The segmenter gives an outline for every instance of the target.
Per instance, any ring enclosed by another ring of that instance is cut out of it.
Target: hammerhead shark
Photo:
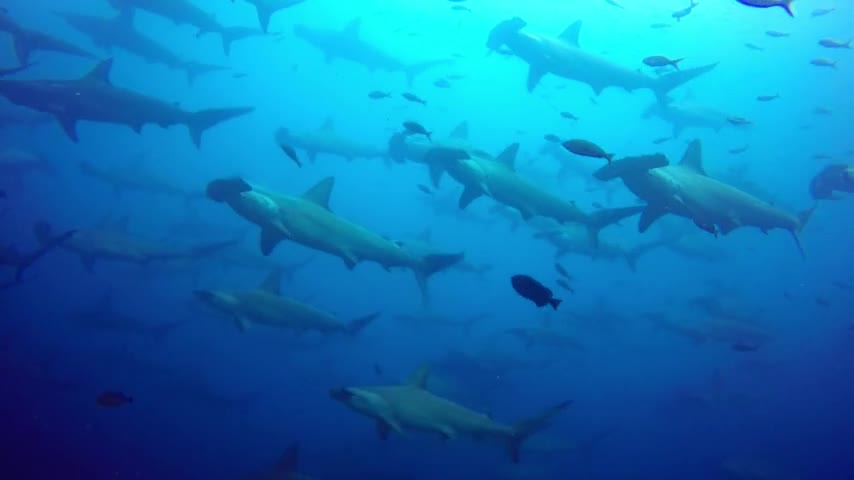
[[[68,137],[75,143],[79,141],[76,127],[79,120],[127,125],[139,134],[144,124],[153,123],[165,128],[179,123],[188,127],[192,141],[199,149],[204,131],[227,120],[250,113],[255,109],[250,107],[225,108],[188,112],[175,105],[125,89],[113,85],[110,76],[113,60],[107,59],[100,63],[84,77],[71,80],[0,80],[0,94],[13,103],[53,115],[62,127]]]
[[[328,61],[338,58],[348,60],[362,65],[372,71],[381,70],[393,72],[400,71],[406,75],[408,83],[412,83],[417,75],[429,69],[437,66],[452,63],[447,59],[430,60],[417,63],[408,64],[363,39],[360,34],[361,18],[355,18],[342,30],[331,30],[314,28],[299,24],[294,27],[294,34],[321,50]]]
[[[282,127],[275,132],[275,139],[278,144],[304,150],[310,161],[314,163],[318,154],[324,154],[342,157],[348,161],[360,158],[386,158],[386,152],[382,149],[358,142],[342,135],[336,131],[333,120],[329,117],[319,129],[298,133]]]
[[[177,184],[155,170],[143,165],[144,155],[126,164],[118,166],[104,166],[94,162],[82,161],[78,164],[80,172],[84,175],[102,182],[110,186],[118,196],[126,190],[131,190],[148,193],[165,195],[189,200],[205,198],[202,190],[194,191]]]
[[[522,18],[516,17],[501,22],[491,30],[487,43],[489,49],[496,51],[506,46],[512,53],[530,65],[527,81],[527,90],[532,92],[544,75],[549,73],[588,84],[598,96],[605,87],[614,86],[631,91],[638,89],[651,89],[659,100],[665,100],[669,91],[715,68],[716,64],[690,69],[683,70],[659,77],[651,77],[636,70],[619,65],[583,50],[579,43],[579,35],[583,22],[578,21],[567,27],[559,37],[550,37],[522,31],[527,24]]]
[[[3,10],[0,14],[0,31],[4,31],[8,33],[12,36],[13,47],[18,62],[22,65],[28,64],[32,53],[36,51],[51,51],[86,58],[95,59],[94,55],[68,42],[47,34],[22,27],[16,22]]]
[[[212,307],[233,317],[239,329],[244,332],[252,325],[264,325],[269,327],[290,329],[298,332],[317,331],[325,334],[336,333],[344,333],[348,335],[354,335],[358,333],[381,314],[377,312],[358,318],[348,323],[341,322],[334,315],[298,301],[281,295],[281,283],[283,272],[279,270],[273,270],[258,288],[250,290],[198,290],[194,292],[198,299]]]
[[[327,177],[300,196],[278,194],[255,186],[240,178],[216,179],[208,184],[207,196],[216,202],[228,204],[236,213],[261,228],[260,248],[263,255],[269,255],[282,240],[292,240],[305,246],[331,254],[340,258],[350,270],[362,261],[374,261],[387,270],[396,267],[406,268],[413,271],[426,302],[428,277],[461,261],[465,256],[461,253],[439,253],[425,254],[408,249],[402,242],[397,242],[339,217],[330,210],[329,202],[334,184],[334,177]]]
[[[625,158],[600,169],[593,175],[600,180],[620,178],[631,191],[647,203],[639,221],[639,231],[644,232],[658,219],[669,213],[691,219],[701,228],[727,234],[737,228],[747,226],[757,227],[763,232],[779,227],[790,232],[803,256],[803,251],[798,234],[808,221],[815,207],[810,208],[796,215],[791,214],[730,185],[709,177],[703,168],[701,142],[695,139],[689,145],[679,165],[670,166],[666,157],[660,154]]]
[[[571,401],[564,401],[548,408],[537,415],[511,425],[500,423],[486,415],[429,392],[426,387],[430,368],[425,366],[416,371],[406,383],[401,385],[392,385],[336,388],[330,391],[330,396],[356,412],[376,420],[377,432],[381,439],[387,439],[391,432],[402,433],[407,430],[436,434],[447,441],[464,435],[479,440],[497,440],[505,443],[511,460],[517,464],[520,460],[520,451],[523,443],[534,434],[548,426],[551,420],[570,405]]]
[[[149,63],[158,63],[172,69],[182,70],[186,73],[188,81],[192,84],[197,77],[203,74],[219,71],[227,71],[228,67],[202,64],[197,62],[187,61],[151,38],[138,31],[133,22],[134,10],[130,9],[122,12],[111,18],[70,13],[57,12],[70,26],[89,37],[96,46],[109,50],[116,48],[123,49],[138,56]]]

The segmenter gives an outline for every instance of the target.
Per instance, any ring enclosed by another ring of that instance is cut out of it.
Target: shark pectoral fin
[[[459,209],[465,209],[469,205],[476,199],[484,193],[479,189],[468,187],[466,187],[462,193],[459,199]]]
[[[532,64],[529,70],[527,81],[526,85],[528,92],[532,92],[537,85],[545,74],[548,73],[546,69]]]
[[[235,322],[237,326],[241,333],[245,333],[249,327],[251,322],[244,316],[239,314],[235,314]]]
[[[260,248],[263,255],[268,257],[272,252],[277,244],[286,238],[285,234],[276,228],[265,227],[261,229],[260,244]]]
[[[642,233],[646,231],[655,221],[667,213],[666,209],[660,206],[650,205],[645,208],[641,214],[638,227],[638,231]]]
[[[445,426],[440,426],[439,429],[440,434],[445,442],[446,441],[451,440],[457,437],[457,433],[451,427]]]
[[[72,117],[66,116],[57,116],[56,118],[63,130],[72,142],[77,143],[79,142],[79,138],[76,129],[76,119]]]
[[[13,40],[13,48],[17,59],[20,65],[27,64],[31,53],[31,47],[29,42],[25,35],[20,34],[18,35],[13,35],[12,42]]]
[[[518,210],[524,221],[529,221],[534,215],[532,212],[527,209],[523,208],[519,208]]]
[[[429,164],[429,173],[432,184],[434,188],[439,188],[444,171],[444,168],[440,165],[434,162]]]
[[[355,268],[359,261],[358,257],[351,252],[346,250],[341,251],[339,255],[344,262],[347,268],[351,270]]]

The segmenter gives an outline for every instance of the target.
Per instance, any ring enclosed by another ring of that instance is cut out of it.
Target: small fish
[[[625,7],[614,0],[605,0],[606,3],[610,5],[621,9],[625,9]]]
[[[794,17],[794,13],[792,7],[793,0],[736,0],[741,4],[757,8],[763,8],[780,7],[784,9],[790,16]]]
[[[728,117],[727,120],[730,123],[737,126],[745,126],[750,125],[753,123],[751,121],[743,117],[735,116],[731,117]]]
[[[383,370],[380,365],[375,363],[373,366],[373,369],[375,373],[379,376],[381,376],[384,374]]]
[[[456,4],[451,7],[451,10],[455,11],[459,11],[472,12],[471,8],[465,5],[460,4]]]
[[[232,78],[237,79],[239,79],[247,77],[248,75],[247,73],[239,72],[232,74]]]
[[[764,51],[764,47],[758,46],[754,44],[750,43],[745,43],[744,46],[749,49],[756,51]]]
[[[105,407],[119,407],[133,402],[133,398],[128,396],[121,392],[115,391],[103,391],[97,398],[98,405]]]
[[[605,152],[602,148],[595,144],[586,140],[576,139],[563,142],[564,148],[577,155],[589,157],[606,159],[609,165],[614,157],[614,154]]]
[[[450,74],[446,76],[446,78],[453,81],[456,80],[460,80],[465,78],[467,77],[463,74],[456,73],[454,74]]]
[[[811,16],[813,17],[817,17],[826,15],[836,10],[834,9],[836,8],[817,8],[811,12]]]
[[[837,63],[836,61],[824,58],[817,58],[810,61],[810,64],[821,67],[830,67],[836,69],[837,67]]]
[[[779,93],[774,95],[761,95],[756,97],[758,101],[765,102],[773,101],[774,100],[779,98],[780,97]]]
[[[659,55],[654,56],[650,56],[643,59],[643,63],[648,66],[653,67],[661,67],[672,66],[674,69],[679,70],[678,64],[685,58],[672,59]]]
[[[408,135],[424,135],[428,140],[432,142],[432,137],[431,139],[432,132],[427,131],[422,125],[416,122],[412,121],[405,121],[403,124],[404,129]]]
[[[672,137],[661,137],[654,139],[652,143],[656,145],[659,145],[668,141],[672,139]]]
[[[300,169],[302,165],[298,157],[296,152],[292,146],[285,144],[280,144],[281,151],[282,150]]]
[[[576,121],[580,119],[576,116],[570,112],[566,111],[562,111],[561,113],[560,111],[560,116],[565,119]]]
[[[826,48],[841,49],[851,49],[851,40],[844,42],[832,39],[823,39],[818,42],[818,44]]]
[[[426,194],[431,195],[433,194],[433,191],[427,186],[422,184],[418,184],[417,187],[420,191]]]
[[[765,32],[766,35],[773,38],[782,38],[789,37],[790,33],[773,30],[769,30]]]
[[[568,280],[572,281],[572,277],[563,266],[559,263],[555,263],[555,269],[559,275],[560,275]]]
[[[418,104],[426,105],[427,103],[425,100],[412,93],[406,92],[407,93],[402,93],[401,96],[408,101],[415,103],[420,103]]]
[[[691,0],[690,6],[680,10],[673,12],[671,16],[677,20],[677,21],[681,21],[681,19],[689,15],[693,10],[699,3],[695,0]]]
[[[374,99],[382,99],[387,98],[391,96],[391,92],[377,91],[371,91],[368,95],[369,98]]]
[[[845,290],[850,290],[852,289],[852,285],[850,283],[838,280],[832,282],[832,285],[840,289]]]
[[[575,292],[575,291],[566,281],[562,279],[558,279],[556,282],[558,286],[565,289],[566,290],[572,294],[576,293]]]
[[[816,107],[813,111],[814,114],[819,115],[831,115],[832,113],[833,112],[829,109],[824,107]]]
[[[560,143],[560,139],[557,135],[553,134],[547,134],[542,138],[547,141],[553,143]]]
[[[823,153],[820,153],[812,155],[812,158],[816,160],[827,160],[832,159],[832,156],[828,154]]]
[[[735,148],[729,150],[729,153],[733,155],[737,155],[746,152],[749,148],[748,144],[744,146]]]
[[[787,291],[784,291],[783,294],[784,298],[786,298],[789,302],[793,301],[793,297],[791,293]]]
[[[823,307],[828,307],[830,306],[830,302],[825,298],[818,295],[815,299],[815,303],[820,306]]]
[[[757,351],[759,347],[756,345],[743,342],[739,342],[731,345],[732,350],[739,352],[752,352]]]
[[[515,291],[521,296],[535,303],[539,308],[550,304],[555,311],[563,300],[554,298],[552,291],[530,276],[524,275],[515,275],[511,277],[511,284]]]
[[[666,23],[654,23],[650,25],[650,28],[655,29],[661,29],[670,28],[672,24]]]
[[[444,79],[438,79],[434,81],[434,85],[438,88],[450,88],[451,84],[448,80],[443,78]]]
[[[718,230],[715,224],[708,223],[696,218],[694,220],[695,225],[702,230],[707,232],[711,234],[716,238],[718,237]]]

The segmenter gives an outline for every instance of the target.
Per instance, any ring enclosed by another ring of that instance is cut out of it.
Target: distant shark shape
[[[70,314],[71,320],[80,327],[107,334],[132,335],[149,338],[156,341],[161,341],[176,329],[182,322],[178,320],[174,321],[154,323],[143,319],[148,317],[138,318],[127,313],[118,311],[115,306],[113,291],[106,291],[98,302],[93,305]]]
[[[406,268],[413,271],[426,303],[427,300],[427,279],[434,274],[444,270],[461,261],[465,256],[461,253],[446,254],[442,253],[420,254],[407,249],[405,244],[390,239],[346,220],[334,214],[328,206],[334,184],[334,177],[327,177],[300,196],[278,194],[255,186],[240,178],[226,178],[214,180],[208,184],[207,191],[208,197],[217,202],[226,203],[239,215],[261,228],[260,248],[263,254],[269,255],[282,240],[291,240],[311,248],[329,253],[340,258],[350,270],[362,261],[374,261],[387,270],[396,267]]]
[[[135,9],[144,10],[155,15],[168,19],[179,25],[185,24],[195,26],[198,30],[198,35],[209,33],[217,33],[221,35],[223,49],[225,53],[229,55],[232,42],[257,34],[252,30],[240,27],[226,27],[218,23],[213,15],[197,7],[195,3],[189,0],[107,0],[114,9],[124,12]]]
[[[407,64],[376,46],[365,41],[360,34],[361,18],[355,18],[342,30],[336,30],[318,29],[300,24],[295,25],[294,30],[295,35],[313,45],[322,51],[327,62],[337,58],[348,60],[362,65],[372,71],[379,70],[394,72],[402,72],[406,75],[408,83],[412,83],[417,75],[429,69],[437,66],[452,63],[446,59],[432,60],[411,64]]]
[[[348,323],[343,323],[332,314],[281,295],[281,282],[283,274],[282,270],[273,270],[258,288],[249,290],[198,290],[194,293],[198,299],[212,307],[233,317],[240,330],[245,332],[251,325],[262,325],[277,328],[283,328],[300,332],[317,331],[324,334],[341,333],[354,336],[377,318],[381,313],[374,313],[356,319]]]
[[[0,290],[6,289],[14,286],[22,282],[25,271],[30,267],[38,260],[70,239],[76,234],[76,230],[70,230],[58,235],[47,235],[41,239],[41,246],[35,250],[28,253],[22,253],[12,246],[6,246],[0,247],[0,267],[11,267],[15,269],[14,279],[0,284]]]
[[[80,120],[126,125],[139,133],[145,124],[153,123],[165,128],[172,125],[182,124],[188,127],[192,141],[197,148],[201,145],[202,134],[208,129],[230,119],[247,114],[255,110],[251,107],[242,107],[204,110],[196,112],[188,112],[175,105],[125,89],[113,85],[110,76],[113,60],[109,59],[100,63],[86,76],[73,80],[0,80],[0,94],[16,104],[53,115],[62,127],[68,137],[75,143],[79,141],[76,126]]]
[[[672,125],[673,131],[673,137],[678,137],[687,127],[706,128],[711,129],[717,132],[726,127],[732,126],[727,119],[734,116],[713,108],[697,104],[669,102],[655,102],[644,111],[643,118],[656,117]]]
[[[446,440],[464,436],[479,440],[496,440],[504,442],[511,460],[516,464],[520,461],[522,444],[531,436],[548,426],[551,420],[570,405],[570,401],[561,402],[532,417],[510,425],[499,423],[486,415],[429,392],[426,386],[429,375],[429,366],[418,369],[405,384],[397,385],[336,388],[330,391],[330,396],[358,413],[375,419],[377,432],[381,439],[387,439],[391,432],[417,431],[435,434]]]
[[[263,32],[268,32],[269,28],[269,24],[272,16],[277,12],[304,2],[306,0],[245,0],[246,2],[251,4],[255,7],[260,25]]]
[[[670,166],[666,157],[661,154],[626,158],[599,169],[593,176],[601,180],[622,178],[628,189],[647,203],[639,221],[639,231],[644,232],[658,219],[667,214],[675,214],[692,220],[698,225],[712,227],[725,235],[738,227],[753,226],[764,232],[776,228],[784,229],[790,232],[803,256],[803,251],[798,234],[809,220],[815,207],[806,210],[797,215],[793,215],[730,185],[709,177],[703,168],[701,142],[694,139],[687,149],[680,164]]]
[[[360,143],[336,132],[333,120],[329,117],[319,129],[299,133],[291,132],[288,128],[280,127],[275,134],[275,140],[280,146],[285,145],[304,150],[310,161],[314,162],[318,154],[338,156],[350,161],[360,158],[387,158],[387,154],[383,149]]]
[[[601,241],[595,243],[591,242],[590,238],[581,226],[576,224],[568,224],[555,228],[545,229],[535,233],[534,238],[546,240],[557,248],[557,258],[570,253],[589,257],[594,260],[601,259],[624,259],[632,271],[637,271],[637,263],[641,257],[657,248],[661,248],[667,245],[663,242],[655,242],[639,245],[628,249],[616,243]]]
[[[130,9],[122,12],[113,18],[59,12],[55,13],[72,27],[90,38],[93,44],[103,49],[111,50],[115,48],[123,49],[138,56],[149,63],[157,63],[176,70],[182,70],[186,73],[188,81],[192,84],[197,77],[203,74],[219,71],[227,71],[228,67],[201,64],[196,62],[186,61],[159,43],[138,31],[133,22],[134,10]]]
[[[144,156],[119,166],[104,166],[94,162],[82,161],[78,164],[80,172],[84,175],[107,184],[111,187],[117,195],[121,195],[124,191],[129,190],[147,193],[164,195],[181,198],[187,201],[204,198],[203,190],[193,191],[177,184],[155,170],[144,166]]]
[[[669,92],[679,86],[715,68],[716,64],[676,72],[656,78],[645,75],[639,71],[619,65],[583,50],[578,43],[582,22],[578,21],[567,27],[559,37],[549,37],[521,31],[527,24],[522,18],[516,17],[501,22],[491,30],[487,43],[489,49],[496,51],[505,46],[513,53],[530,65],[527,83],[527,90],[532,92],[543,76],[549,73],[565,78],[588,84],[597,95],[610,86],[620,87],[630,91],[638,89],[651,89],[660,100],[664,100]]]
[[[94,55],[70,43],[44,33],[27,29],[19,25],[3,10],[0,14],[0,31],[5,31],[11,35],[15,54],[20,64],[24,65],[29,63],[32,53],[38,51],[49,51],[72,55],[84,58],[95,59]]]

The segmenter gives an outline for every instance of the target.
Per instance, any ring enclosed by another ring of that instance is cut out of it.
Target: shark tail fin
[[[411,86],[418,75],[434,67],[451,63],[451,61],[446,59],[439,59],[437,60],[431,60],[417,63],[404,67],[404,73],[406,74],[408,86]]]
[[[637,272],[637,263],[641,257],[658,248],[662,248],[667,246],[666,242],[660,240],[658,241],[654,241],[633,247],[625,253],[626,262],[633,273]]]
[[[225,121],[241,116],[245,115],[254,111],[254,107],[238,107],[234,108],[212,109],[191,113],[186,121],[193,142],[196,147],[200,149],[202,134],[207,130]]]
[[[15,283],[22,281],[24,272],[34,263],[43,256],[69,239],[76,233],[76,230],[70,230],[56,236],[51,235],[51,227],[45,222],[41,222],[34,227],[34,232],[38,241],[42,245],[38,249],[22,257],[16,266]]]
[[[417,282],[422,295],[423,303],[429,304],[429,296],[427,284],[428,278],[434,274],[444,270],[463,260],[465,254],[460,253],[456,254],[432,254],[424,256],[414,270]]]
[[[799,221],[797,229],[790,230],[790,232],[802,258],[805,258],[805,252],[799,235],[801,231],[809,221],[817,206],[817,204],[803,211],[799,212],[797,216]]]
[[[19,66],[8,68],[0,69],[0,77],[11,75],[25,70],[35,64],[33,63],[28,63],[21,60]]]
[[[344,329],[345,334],[353,336],[361,332],[364,328],[374,321],[375,319],[381,315],[381,312],[374,312],[374,313],[364,316],[355,319],[348,323]]]
[[[705,66],[682,70],[660,77],[655,80],[652,88],[659,101],[666,101],[668,93],[672,90],[691,80],[711,71],[717,66],[717,62]]]
[[[232,44],[236,41],[246,38],[252,35],[251,31],[232,27],[227,27],[220,31],[223,50],[226,56],[230,56]]]
[[[509,453],[513,463],[519,463],[521,456],[521,446],[529,437],[548,426],[551,420],[571,405],[572,401],[564,401],[546,409],[537,415],[523,420],[514,424],[513,428],[514,432],[510,440],[509,449]]]
[[[33,48],[26,35],[22,33],[17,34],[13,33],[12,36],[13,48],[17,59],[20,65],[28,64]]]
[[[601,209],[596,211],[590,215],[587,224],[588,233],[593,245],[598,245],[598,234],[604,228],[621,220],[641,213],[645,207],[639,206],[634,207],[630,207],[607,209]]]

